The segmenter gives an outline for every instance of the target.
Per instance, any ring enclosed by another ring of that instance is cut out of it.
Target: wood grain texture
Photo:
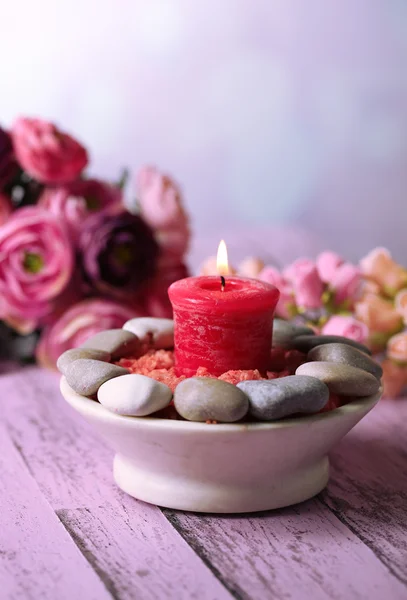
[[[1,599],[46,600],[70,600],[74,598],[83,598],[99,600],[107,600],[112,597],[78,549],[39,490],[4,428],[0,426],[0,595]]]
[[[165,510],[165,514],[193,548],[208,562],[235,597],[247,600],[253,598],[302,600],[307,597],[316,600],[338,600],[361,599],[382,600],[387,597],[393,600],[406,600],[407,588],[391,574],[370,549],[317,500],[312,500],[295,507],[248,517],[203,516]]]
[[[119,490],[112,479],[112,452],[93,432],[92,428],[63,401],[58,390],[59,376],[34,368],[24,370],[24,378],[18,372],[0,378],[0,397],[10,399],[3,403],[2,417],[8,425],[9,433],[45,497],[56,512],[85,558],[89,561],[114,598],[138,599],[162,597],[177,600],[182,598],[229,599],[230,595],[222,585],[166,519],[158,508],[135,500]]]
[[[322,494],[322,499],[335,515],[364,541],[395,576],[407,585],[407,400],[383,401],[340,443],[331,456],[331,479],[328,489]]]

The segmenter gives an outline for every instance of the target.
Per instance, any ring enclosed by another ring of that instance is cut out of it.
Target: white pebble
[[[157,349],[169,349],[174,347],[174,324],[173,320],[164,318],[144,317],[134,318],[128,321],[123,325],[123,329],[134,334],[143,342],[151,342],[152,346]]]
[[[168,406],[172,398],[172,392],[170,388],[164,384],[146,376],[138,374],[127,374],[108,381],[101,386],[98,391],[98,399],[101,404],[110,411],[121,415],[142,417],[149,415]]]

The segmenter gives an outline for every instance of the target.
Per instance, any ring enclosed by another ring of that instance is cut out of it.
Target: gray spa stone
[[[319,361],[339,363],[355,367],[367,371],[379,379],[382,377],[383,371],[381,366],[371,358],[363,352],[347,344],[337,343],[331,343],[329,344],[324,344],[311,349],[306,358],[310,361]]]
[[[116,360],[130,355],[138,350],[140,346],[140,341],[138,337],[131,332],[120,329],[111,329],[109,330],[102,331],[92,336],[83,343],[81,348],[89,348],[103,350],[111,354],[112,360]]]
[[[63,374],[65,374],[67,368],[73,361],[84,358],[93,359],[106,362],[110,362],[111,358],[110,353],[105,351],[91,348],[74,348],[66,351],[62,354],[59,357],[56,365],[59,371]]]
[[[330,391],[338,395],[359,397],[368,396],[377,392],[380,386],[380,381],[373,375],[364,370],[349,365],[331,362],[310,362],[299,366],[295,373],[298,375],[306,375],[317,378],[324,382],[328,387]]]
[[[294,414],[301,413],[309,414],[316,413],[324,407],[329,399],[329,388],[317,378],[305,376],[289,376],[274,380],[243,381],[236,386],[243,391],[249,398],[249,411],[252,416],[263,421],[274,421]]]
[[[74,361],[67,368],[65,374],[66,379],[70,387],[76,392],[81,395],[88,396],[93,396],[98,390],[103,383],[113,378],[130,373],[127,369],[108,363],[97,360],[81,358]]]
[[[238,421],[244,417],[248,411],[249,403],[247,396],[239,389],[235,386],[221,380],[203,377],[194,377],[183,380],[176,388],[174,395],[174,404],[177,411],[183,418],[192,421],[204,422],[208,420],[213,420],[228,423]]]
[[[358,349],[366,354],[371,355],[370,350],[365,346],[353,340],[342,336],[330,335],[316,335],[312,336],[306,335],[295,336],[293,340],[293,347],[298,350],[306,353],[315,347],[323,344],[340,343],[349,345]]]
[[[298,326],[291,322],[283,320],[284,319],[275,318],[273,322],[273,330],[272,347],[281,347],[289,349],[293,348],[293,341],[295,337],[306,335],[315,335],[313,329],[303,326]]]

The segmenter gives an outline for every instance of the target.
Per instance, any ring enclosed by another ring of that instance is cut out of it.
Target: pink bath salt
[[[279,372],[272,371],[268,371],[267,374],[267,379],[272,380],[274,379],[279,378]]]
[[[173,392],[179,383],[185,379],[185,376],[176,376],[174,366],[169,369],[158,369],[152,370],[148,373],[146,373],[147,376],[156,380],[168,386]]]
[[[174,357],[172,351],[162,350],[150,350],[139,358],[134,357],[126,358],[122,358],[117,364],[129,369],[133,373],[145,374],[146,375],[151,371],[158,369],[170,369],[174,367]]]
[[[216,376],[209,372],[209,370],[205,367],[199,367],[197,371],[195,376],[198,377],[202,377],[217,378]]]
[[[259,380],[263,379],[259,371],[257,370],[231,370],[224,373],[217,378],[220,380],[222,380],[235,385],[242,381],[253,380]]]

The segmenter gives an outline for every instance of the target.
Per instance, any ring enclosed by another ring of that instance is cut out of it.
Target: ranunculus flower
[[[337,335],[345,337],[361,343],[365,343],[368,337],[369,333],[368,327],[363,323],[351,316],[334,315],[327,322],[322,329],[322,335]]]
[[[313,309],[322,307],[322,298],[324,287],[315,264],[311,262],[312,263],[302,263],[297,265],[291,276],[291,280],[293,285],[296,303],[298,308],[303,309]]]
[[[364,275],[379,284],[386,295],[392,297],[401,289],[407,286],[407,270],[398,264],[393,260],[389,251],[384,248],[376,248],[369,253],[365,258],[360,261],[361,268]]]
[[[82,345],[88,338],[102,330],[120,328],[128,320],[134,317],[143,316],[145,313],[110,300],[100,299],[87,299],[72,306],[54,323],[43,330],[36,352],[37,359],[42,366],[54,368],[59,355],[68,349]]]
[[[118,187],[95,179],[77,180],[68,185],[53,188],[51,187],[46,188],[40,198],[39,205],[45,208],[67,224],[70,233],[75,240],[83,226],[84,220],[91,214],[107,209],[112,209],[123,210],[122,201],[122,192]]]
[[[154,276],[159,249],[151,230],[142,218],[125,211],[119,214],[100,213],[90,217],[86,220],[80,233],[78,245],[82,255],[82,262],[86,278],[92,288],[100,292],[120,298],[133,299],[135,294],[141,291],[143,284],[150,278]]]
[[[14,157],[13,149],[10,135],[4,130],[0,127],[0,189],[11,180],[16,173],[17,173],[18,167]]]
[[[29,207],[16,210],[4,225],[0,229],[0,318],[11,321],[13,325],[26,332],[33,329],[39,320],[47,315],[51,309],[53,300],[63,291],[70,279],[73,267],[73,256],[70,242],[65,230],[53,215],[38,207]]]
[[[183,206],[182,195],[179,187],[169,176],[161,173],[155,167],[145,166],[137,173],[136,182],[137,197],[141,215],[154,232],[156,238],[163,252],[167,252],[182,259],[188,249],[190,238],[189,220]]]
[[[398,313],[402,316],[404,324],[406,325],[407,323],[407,289],[403,289],[398,292],[395,298],[395,308]]]
[[[330,289],[334,292],[335,302],[338,306],[345,303],[351,308],[359,295],[361,288],[361,272],[359,268],[349,263],[342,263],[332,275],[329,285]]]
[[[286,319],[290,319],[294,310],[295,313],[295,303],[294,292],[291,283],[280,273],[278,269],[272,266],[266,266],[258,275],[259,279],[277,287],[280,292],[280,296],[276,308],[276,316]]]
[[[401,330],[403,323],[402,318],[395,309],[391,302],[373,294],[366,294],[362,301],[356,303],[355,308],[355,314],[356,318],[365,323],[371,332],[383,333],[390,335]]]
[[[330,283],[335,275],[339,267],[343,264],[344,260],[337,254],[330,251],[326,251],[321,253],[317,256],[316,263],[319,275],[323,282]]]
[[[54,124],[40,119],[20,118],[14,124],[11,131],[11,135],[15,154],[22,167],[28,174],[42,183],[55,184],[62,184],[72,181],[78,177],[88,163],[88,157],[85,148],[77,141],[66,133],[58,129]]]
[[[9,198],[0,192],[0,226],[4,224],[10,215],[12,211],[12,208],[11,203]]]
[[[182,203],[182,197],[181,192],[178,186],[170,177],[159,172],[155,167],[149,166],[145,166],[140,169],[136,177],[136,185],[138,202],[140,207],[140,211],[147,223],[154,229],[167,229],[179,224],[180,220],[186,220],[186,215]]]
[[[257,278],[265,266],[264,261],[257,257],[248,257],[242,261],[239,265],[238,270],[239,275],[246,277],[253,278]]]
[[[399,363],[407,364],[407,332],[403,332],[393,336],[388,340],[387,345],[387,357]]]
[[[303,257],[296,260],[292,263],[283,269],[282,274],[285,279],[293,283],[301,273],[308,269],[316,267],[315,262],[308,258]]]
[[[389,398],[395,398],[400,395],[407,384],[407,367],[393,362],[392,360],[387,359],[382,362],[383,373],[382,380],[384,389],[383,396]]]

